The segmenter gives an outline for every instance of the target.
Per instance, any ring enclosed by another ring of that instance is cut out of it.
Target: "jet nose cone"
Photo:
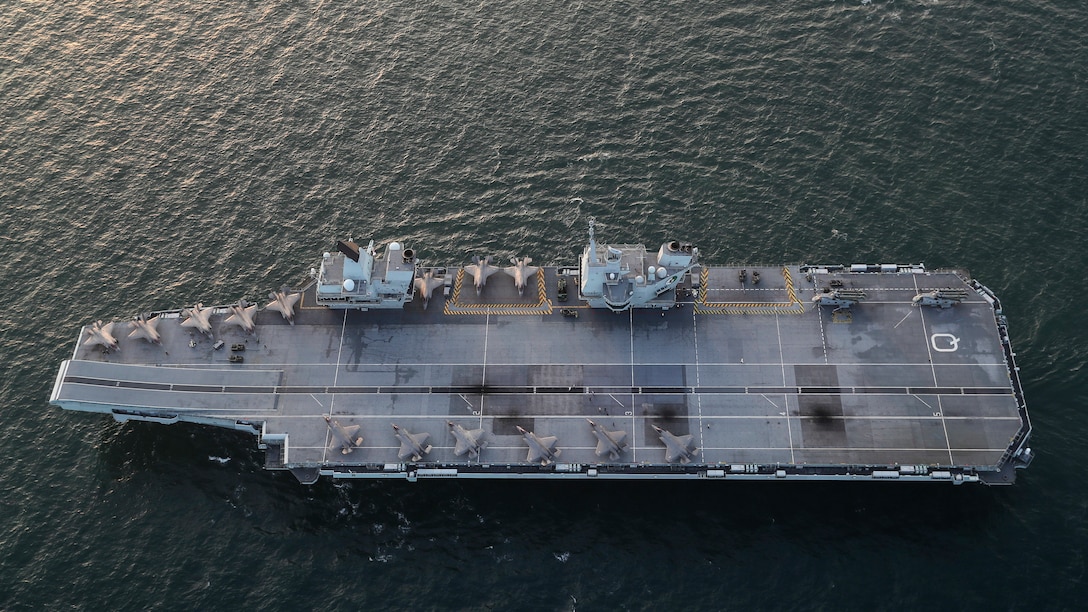
[[[661,428],[655,425],[651,425],[655,431],[656,431],[659,433],[663,433],[664,430]]]
[[[587,418],[586,420],[588,424],[592,426],[592,427],[596,427],[597,424],[593,421],[592,420]]]
[[[331,425],[331,420],[330,416],[326,415],[323,415],[323,417],[326,423],[330,423]]]
[[[392,424],[392,427],[394,431],[399,431],[400,429],[396,424]]]
[[[527,431],[520,426],[516,426],[516,428],[520,433],[524,435],[524,434],[528,433]]]

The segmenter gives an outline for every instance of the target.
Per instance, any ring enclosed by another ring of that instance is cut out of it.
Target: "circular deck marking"
[[[952,334],[946,333],[936,333],[931,335],[931,345],[934,350],[938,352],[953,352],[957,351],[960,339]],[[939,340],[943,346],[939,346]]]

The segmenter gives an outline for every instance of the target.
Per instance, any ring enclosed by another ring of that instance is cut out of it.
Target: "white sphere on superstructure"
[[[388,249],[391,251],[397,251],[401,250],[401,244],[395,241],[391,243],[390,242]]]
[[[351,292],[355,290],[355,280],[348,278],[343,283],[343,287],[345,291]]]
[[[665,267],[659,267],[657,271],[658,277],[660,279],[665,279],[668,274],[668,272]]]

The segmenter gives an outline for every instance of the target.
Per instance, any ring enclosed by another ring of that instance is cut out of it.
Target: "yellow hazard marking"
[[[451,301],[455,303],[458,301],[461,286],[464,275],[464,269],[459,269],[455,280],[453,293],[447,303]]]
[[[709,280],[709,268],[705,267],[701,271],[699,296],[694,309],[696,314],[733,315],[740,314],[762,315],[785,314],[804,314],[806,305],[797,297],[793,284],[792,276],[788,268],[784,266],[781,272],[785,282],[787,302],[711,302],[707,300]]]
[[[450,298],[446,301],[443,312],[447,315],[545,315],[552,314],[552,302],[546,298],[546,286],[543,269],[537,270],[538,282],[537,287],[539,300],[536,304],[516,303],[490,304],[484,303],[460,303],[458,300],[465,275],[463,267],[458,272]]]

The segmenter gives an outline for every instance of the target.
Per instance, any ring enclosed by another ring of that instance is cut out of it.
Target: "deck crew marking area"
[[[450,315],[485,315],[489,314],[514,315],[532,315],[551,314],[553,306],[547,295],[546,274],[543,270],[534,275],[536,282],[527,282],[524,295],[518,295],[513,279],[501,272],[493,275],[486,283],[483,291],[478,296],[470,278],[462,268],[456,274],[451,295],[444,305],[444,313]]]
[[[782,267],[777,275],[773,269],[761,271],[755,268],[744,270],[744,281],[735,268],[723,267],[704,267],[700,273],[698,293],[695,308],[696,314],[721,315],[763,314],[767,315],[788,314],[803,314],[807,306],[798,298],[790,267]],[[758,283],[753,278],[760,278]]]

